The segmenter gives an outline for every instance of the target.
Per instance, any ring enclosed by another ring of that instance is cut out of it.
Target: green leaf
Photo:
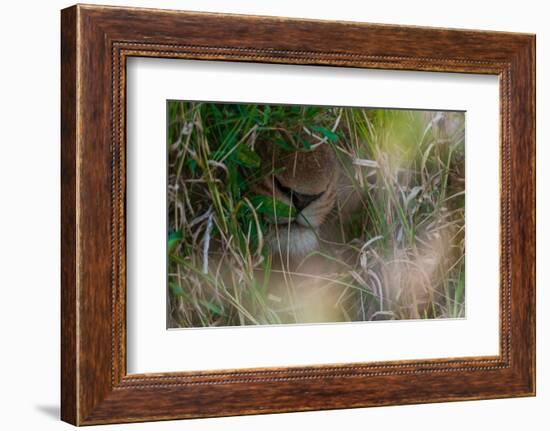
[[[195,175],[197,170],[197,162],[193,159],[188,159],[188,161],[186,162],[192,174]]]
[[[465,279],[465,275],[463,271],[462,270],[461,272],[455,292],[455,299],[454,297],[455,303],[455,309],[456,307],[457,309],[456,304],[463,304],[464,302]],[[458,314],[455,310],[455,315]]]
[[[178,284],[174,282],[170,282],[169,285],[169,287],[173,295],[178,296],[184,296],[185,294],[185,293],[182,287]]]
[[[261,160],[258,154],[242,143],[237,150],[237,154],[236,156],[238,163],[248,168],[257,168],[260,166]]]
[[[295,151],[295,148],[290,144],[286,141],[282,139],[275,139],[274,143],[286,151],[290,152]]]
[[[183,236],[181,230],[177,230],[179,231],[173,231],[169,233],[168,238],[168,251],[170,254],[173,250],[179,243],[183,238]]]
[[[289,109],[290,113],[295,114],[301,114],[301,108],[302,107],[293,105],[294,106],[290,106]]]
[[[300,139],[301,141],[305,150],[311,150],[311,143],[306,140],[307,139],[301,138]]]
[[[216,122],[223,120],[223,114],[220,110],[216,104],[211,104],[210,106],[206,105],[203,105],[207,108],[209,108],[210,112],[212,112],[213,115]]]
[[[314,125],[310,127],[315,131],[321,134],[326,138],[333,142],[337,141],[339,137],[338,136],[338,135],[329,129],[321,126],[319,126]]]
[[[258,213],[267,215],[272,218],[281,217],[287,217],[291,218],[296,216],[296,212],[295,208],[288,205],[270,196],[258,195],[251,198],[251,202],[255,208]]]
[[[317,107],[306,107],[304,111],[304,115],[307,119],[311,120],[320,113],[322,112],[322,109],[321,109]]]
[[[271,109],[269,105],[266,105],[264,109],[263,114],[262,125],[264,125],[264,126],[268,124],[271,113]]]
[[[211,312],[214,314],[221,316],[223,316],[223,312],[219,306],[213,303],[212,303],[205,301],[201,301],[206,308]]]

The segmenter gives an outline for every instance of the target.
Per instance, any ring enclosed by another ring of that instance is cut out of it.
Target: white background
[[[65,1],[48,1],[4,2],[0,19],[2,54],[0,84],[1,122],[0,187],[2,203],[0,214],[0,317],[2,341],[0,394],[1,400],[0,427],[10,430],[29,429],[54,430],[71,428],[57,420],[59,405],[59,90],[59,9],[71,3]],[[544,9],[545,2],[536,0],[483,2],[464,0],[452,2],[425,1],[362,2],[355,0],[341,0],[334,2],[283,0],[246,1],[228,0],[167,1],[139,0],[111,2],[106,0],[102,3],[184,9],[435,26],[533,32],[537,32],[538,202],[538,268],[537,273],[538,397],[531,398],[318,412],[99,427],[95,429],[196,430],[360,429],[393,430],[455,430],[484,429],[512,430],[525,429],[547,429],[550,418],[549,318],[550,298],[544,287],[548,282],[548,269],[550,230],[542,221],[550,216],[550,170],[544,168],[550,161],[550,150],[547,146],[550,128],[542,119],[550,118],[550,70],[548,56],[550,45],[549,13]]]
[[[127,161],[128,189],[127,208],[128,372],[132,373],[360,362],[470,356],[498,355],[499,257],[499,205],[499,82],[496,76],[397,71],[382,71],[345,68],[211,62],[168,59],[134,58],[128,62],[127,89],[128,124]],[[205,100],[345,106],[369,106],[415,109],[452,109],[466,111],[466,319],[445,319],[425,321],[395,321],[334,324],[294,325],[166,330],[165,306],[166,302],[166,146],[163,138],[166,132],[166,99]]]

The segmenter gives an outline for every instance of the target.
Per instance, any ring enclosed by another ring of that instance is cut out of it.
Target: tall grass
[[[170,101],[168,105],[168,219],[169,223],[168,244],[169,327],[221,326],[390,319],[451,318],[464,316],[464,117],[462,113],[377,109],[223,104]],[[350,215],[342,217],[347,202],[339,202],[329,221],[339,235],[330,239],[320,238],[323,243],[315,258],[324,260],[325,273],[299,274],[277,267],[265,242],[266,205],[249,188],[260,176],[260,160],[256,147],[266,140],[288,151],[310,151],[315,145],[331,145],[337,155],[355,203]]]

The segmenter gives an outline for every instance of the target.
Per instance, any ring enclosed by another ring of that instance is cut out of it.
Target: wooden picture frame
[[[371,24],[78,5],[62,11],[61,41],[62,233],[61,417],[65,422],[80,425],[360,407],[525,396],[535,395],[535,35]],[[146,374],[126,374],[125,193],[125,64],[130,56],[310,65],[324,65],[380,69],[491,74],[500,77],[501,165],[500,355],[492,357],[473,357],[336,365]]]

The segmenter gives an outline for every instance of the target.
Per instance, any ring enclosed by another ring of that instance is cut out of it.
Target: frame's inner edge
[[[482,73],[499,75],[501,80],[501,193],[501,247],[501,265],[500,304],[500,355],[495,357],[471,358],[451,358],[405,361],[392,361],[368,363],[313,365],[309,366],[257,369],[246,368],[234,370],[156,373],[152,374],[126,374],[125,321],[125,304],[117,307],[113,299],[112,308],[113,325],[112,364],[113,385],[119,388],[157,386],[162,380],[175,381],[172,385],[237,383],[241,382],[284,381],[321,378],[364,377],[388,375],[490,370],[510,367],[511,318],[510,305],[510,202],[511,198],[510,177],[510,107],[510,66],[508,62],[460,59],[369,56],[363,56],[356,54],[274,50],[209,46],[166,45],[150,43],[124,41],[112,42],[113,53],[112,59],[113,97],[111,106],[113,126],[113,183],[120,187],[112,189],[113,197],[112,249],[119,253],[112,256],[115,274],[113,278],[113,298],[125,299],[125,244],[122,231],[125,218],[124,195],[125,155],[126,143],[124,133],[126,118],[125,106],[126,58],[130,56],[168,57],[173,58],[210,60],[214,57],[227,61],[249,60],[254,58],[273,63],[288,59],[301,60],[290,64],[325,64],[320,57],[328,57],[333,64],[336,57],[339,62],[362,68],[388,68],[387,65],[400,66],[404,69],[464,73]],[[416,62],[414,69],[408,63]],[[171,49],[165,52],[158,48]],[[420,68],[419,61],[424,63]]]

